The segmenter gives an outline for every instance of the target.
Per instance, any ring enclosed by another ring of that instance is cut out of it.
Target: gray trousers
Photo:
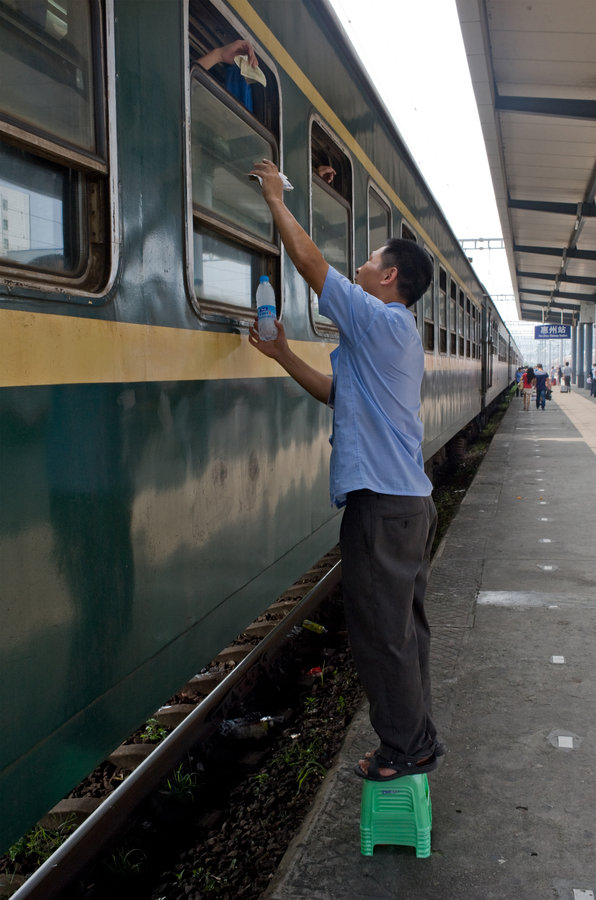
[[[413,497],[378,494],[366,489],[348,493],[340,534],[340,544],[342,559],[342,581],[346,619],[355,665],[370,705],[370,721],[381,742],[381,755],[394,761],[418,760],[432,753],[436,746],[436,729],[431,719],[430,654],[430,631],[424,608],[424,597],[428,576],[431,549],[438,517],[431,497]]]

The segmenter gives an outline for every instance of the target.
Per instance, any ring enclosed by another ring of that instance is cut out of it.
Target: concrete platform
[[[372,857],[361,856],[359,831],[361,783],[351,769],[364,750],[376,746],[365,706],[353,722],[337,766],[327,777],[311,815],[287,853],[266,897],[270,900],[347,900],[354,898],[432,900],[593,900],[596,892],[596,403],[583,391],[562,395],[556,387],[545,411],[523,411],[521,400],[514,399],[434,562],[427,602],[433,633],[433,686],[435,718],[448,753],[441,767],[429,776],[433,809],[432,852],[428,859],[416,859],[413,848],[377,846]]]

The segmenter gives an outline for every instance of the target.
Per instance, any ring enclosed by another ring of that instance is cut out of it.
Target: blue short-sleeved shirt
[[[413,314],[401,303],[386,304],[369,294],[330,267],[319,300],[319,310],[337,325],[340,335],[339,345],[332,353],[333,385],[330,403],[334,409],[330,479],[331,500],[339,507],[344,506],[347,492],[365,488],[384,494],[416,496],[429,496],[433,487],[425,474],[421,445],[424,429],[419,417],[420,389],[424,368],[424,352]]]

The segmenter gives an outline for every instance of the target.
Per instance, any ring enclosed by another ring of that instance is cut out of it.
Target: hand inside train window
[[[191,0],[189,10],[189,35],[191,67],[198,63],[216,82],[222,86],[267,128],[278,135],[279,108],[276,79],[264,61],[258,56],[252,43],[241,36],[208,0]]]
[[[224,87],[252,113],[254,109],[252,83],[259,83],[266,87],[266,77],[259,66],[259,62],[252,46],[248,41],[240,39],[210,51],[198,59],[199,65],[206,70],[210,70],[219,63],[225,64]]]

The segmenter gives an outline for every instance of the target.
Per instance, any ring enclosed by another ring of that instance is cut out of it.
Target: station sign
[[[535,340],[554,339],[571,339],[571,325],[553,324],[542,324],[544,325],[535,326]]]

